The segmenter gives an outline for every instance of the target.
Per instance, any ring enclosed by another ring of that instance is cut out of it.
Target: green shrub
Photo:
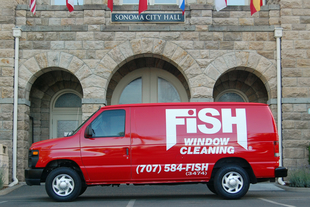
[[[299,168],[301,169],[292,170],[290,171],[289,176],[289,186],[294,187],[310,187],[310,169],[308,168]]]

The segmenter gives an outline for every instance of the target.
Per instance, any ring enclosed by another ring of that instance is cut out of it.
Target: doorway
[[[50,130],[50,138],[54,138],[67,136],[81,124],[82,120],[82,115],[81,108],[82,104],[81,99],[81,95],[76,92],[77,91],[71,90],[63,90],[55,95],[51,103],[51,116],[50,125],[51,123]]]
[[[164,70],[155,68],[141,68],[143,69],[138,69],[128,74],[123,78],[119,82],[114,91],[112,97],[111,105],[118,104],[143,103],[153,103],[176,102],[184,102],[188,101],[188,97],[186,91],[184,87],[179,80],[175,76],[168,72]]]

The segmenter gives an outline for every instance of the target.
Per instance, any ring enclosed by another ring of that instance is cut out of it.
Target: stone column
[[[30,117],[29,119],[30,112],[30,108],[29,104],[23,104],[19,103],[18,108],[18,123],[17,144],[17,178],[20,182],[25,180],[24,175],[24,169],[26,169],[28,165],[28,150],[30,146],[28,141],[29,139],[29,129]]]
[[[9,183],[11,182],[12,178],[12,138],[13,122],[12,118],[13,112],[13,103],[0,103],[0,144],[4,145],[8,151],[9,161],[8,167],[9,171],[9,175],[8,179]],[[3,99],[0,101],[4,101]]]

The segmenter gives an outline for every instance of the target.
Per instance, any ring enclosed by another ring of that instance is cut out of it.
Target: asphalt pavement
[[[310,187],[309,189],[305,188],[293,188],[282,186],[279,185],[279,184],[267,182],[262,182],[264,183],[251,184],[250,187],[249,191],[278,191],[291,190],[302,191],[306,191],[310,192]],[[28,187],[25,182],[22,182],[12,187],[7,187],[1,190],[0,191],[0,196],[3,195],[5,195],[12,192],[17,189],[18,189],[23,186],[27,186],[26,188],[22,188],[22,191],[23,189],[26,193],[30,188],[31,190],[31,186]]]
[[[251,185],[249,191],[242,199],[234,200],[228,200],[222,199],[209,191],[205,184],[176,185],[147,185],[143,186],[123,185],[119,187],[103,187],[99,186],[89,187],[84,194],[79,197],[73,202],[66,203],[56,202],[49,198],[45,191],[44,184],[40,186],[27,186],[24,182],[13,187],[7,188],[0,191],[0,207],[43,207],[51,207],[61,206],[72,207],[99,206],[110,207],[146,207],[144,206],[153,207],[187,207],[191,206],[200,207],[206,206],[213,207],[219,206],[224,207],[238,206],[239,207],[262,207],[300,207],[309,206],[310,200],[309,196],[310,188],[296,188],[284,187],[277,184],[268,182]],[[295,189],[298,192],[291,192]]]
[[[234,206],[243,207],[262,207],[260,206],[269,207],[298,207],[309,206],[310,200],[310,188],[291,188],[268,182],[251,185],[249,191],[242,199],[234,200],[228,200],[222,199],[209,191],[205,184],[175,185],[160,185],[144,186],[122,185],[119,187],[105,187],[97,186],[88,188],[85,193],[78,198],[73,202],[66,203],[56,202],[49,198],[45,191],[45,186],[27,186],[24,182],[13,187],[7,188],[0,191],[0,206],[7,207],[15,206],[28,207],[26,206],[35,207],[54,207],[58,205],[70,207],[101,206],[114,207],[118,207],[122,206],[127,207],[170,207],[174,206],[179,207],[186,207],[193,206],[198,207],[202,206],[217,207],[215,206],[228,207]],[[297,189],[297,192],[289,192],[295,189]]]

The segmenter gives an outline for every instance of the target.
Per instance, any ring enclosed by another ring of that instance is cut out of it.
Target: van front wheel
[[[241,167],[233,165],[228,165],[230,166],[225,166],[219,169],[215,177],[214,184],[215,191],[222,197],[226,199],[238,199],[244,196],[247,192],[249,188],[250,183],[249,182],[249,177],[246,171]]]
[[[213,193],[216,194],[218,193],[216,192],[214,187],[214,183],[209,181],[207,184],[208,189]]]
[[[49,173],[48,177],[47,175],[45,186],[47,194],[53,199],[57,201],[63,201],[61,202],[71,201],[75,199],[79,196],[81,191],[82,185],[80,177],[76,171],[70,168],[66,167],[61,167],[56,169]]]

